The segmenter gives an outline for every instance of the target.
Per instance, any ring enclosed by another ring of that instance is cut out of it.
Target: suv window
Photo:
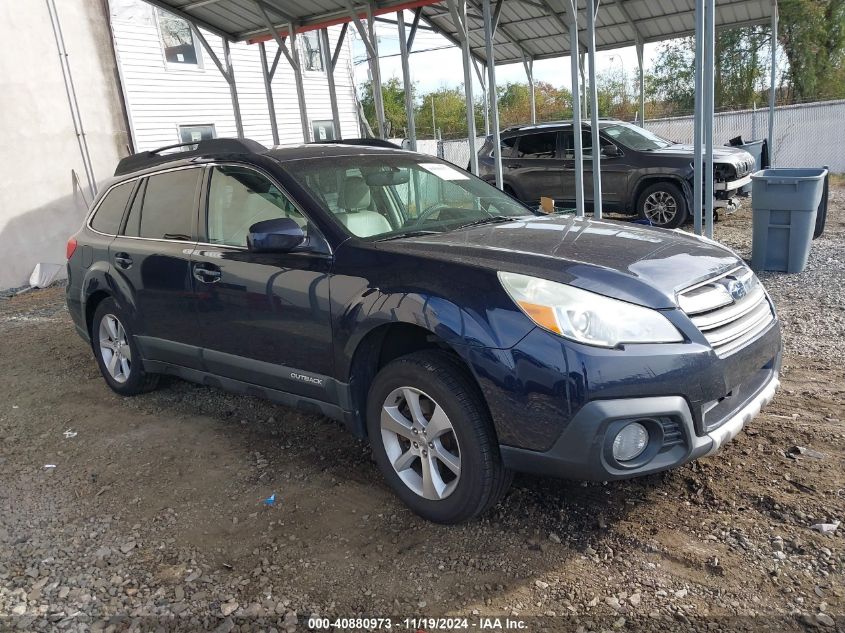
[[[555,158],[557,155],[557,132],[545,132],[521,136],[517,145],[516,156],[520,158]]]
[[[136,195],[128,216],[124,234],[130,236],[157,239],[181,240],[188,241],[194,239],[193,222],[195,211],[196,190],[201,172],[199,168],[188,168],[149,176]]]
[[[501,138],[501,147],[502,157],[505,158],[510,157],[517,140],[520,137],[516,136],[511,136],[513,137]],[[492,156],[492,150],[491,152],[491,158]]]
[[[573,130],[569,129],[562,132],[563,137],[564,159],[571,160],[575,159],[574,142]],[[582,130],[582,147],[583,155],[585,160],[590,160],[592,156],[592,134],[590,130]],[[600,141],[602,147],[609,145],[612,142],[601,136]]]
[[[135,183],[132,181],[115,186],[106,194],[100,203],[96,212],[91,221],[91,227],[97,231],[110,235],[116,235],[119,231],[124,212]]]
[[[235,246],[246,246],[249,229],[255,223],[266,220],[280,218],[290,218],[306,229],[307,221],[282,192],[264,175],[252,169],[236,166],[213,167],[209,191],[207,213],[207,239],[208,243]]]

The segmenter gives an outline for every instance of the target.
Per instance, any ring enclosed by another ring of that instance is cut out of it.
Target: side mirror
[[[617,145],[612,143],[602,146],[601,152],[602,156],[611,157],[615,157],[621,155],[621,153]]]
[[[306,240],[306,235],[300,226],[293,220],[289,218],[276,218],[259,222],[250,226],[247,241],[248,249],[253,252],[274,253],[287,253],[302,245]]]

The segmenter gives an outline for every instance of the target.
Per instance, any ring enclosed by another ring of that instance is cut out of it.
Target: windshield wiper
[[[453,230],[457,230],[481,225],[513,221],[515,217],[504,216],[498,215],[500,216],[491,216],[475,220],[458,226]]]
[[[409,230],[377,239],[376,242],[386,241],[404,238],[439,234],[439,231],[425,230]]]

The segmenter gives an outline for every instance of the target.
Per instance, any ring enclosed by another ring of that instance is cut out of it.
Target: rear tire
[[[100,302],[95,312],[90,333],[93,351],[103,377],[110,388],[120,395],[129,396],[140,394],[154,389],[158,385],[159,375],[147,373],[143,370],[143,361],[133,334],[128,325],[128,318],[111,297]]]
[[[688,215],[687,201],[681,189],[672,182],[664,181],[647,186],[640,195],[637,202],[637,211],[640,218],[648,220],[655,226],[671,229],[680,227],[687,221]]]
[[[461,364],[450,354],[440,351],[422,351],[398,358],[387,365],[377,374],[370,388],[367,403],[367,425],[374,458],[388,483],[407,506],[421,517],[437,523],[454,524],[469,520],[487,511],[501,499],[511,481],[512,475],[502,464],[491,419],[477,387]]]

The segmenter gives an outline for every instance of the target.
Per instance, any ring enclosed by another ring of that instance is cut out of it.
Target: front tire
[[[421,517],[437,523],[452,524],[463,522],[482,514],[496,504],[505,492],[511,480],[511,473],[503,467],[489,414],[478,390],[460,363],[450,354],[439,351],[423,351],[399,358],[386,365],[375,377],[369,391],[367,405],[367,425],[374,458],[388,483],[407,506]]]
[[[683,193],[679,187],[673,183],[668,182],[659,182],[646,187],[640,195],[637,204],[639,218],[648,220],[655,226],[672,229],[680,227],[686,222],[688,215],[687,203]]]
[[[158,384],[159,375],[144,372],[141,355],[129,326],[126,315],[111,298],[106,298],[98,305],[92,322],[91,335],[92,347],[101,372],[108,386],[119,395],[130,396],[153,390]]]

